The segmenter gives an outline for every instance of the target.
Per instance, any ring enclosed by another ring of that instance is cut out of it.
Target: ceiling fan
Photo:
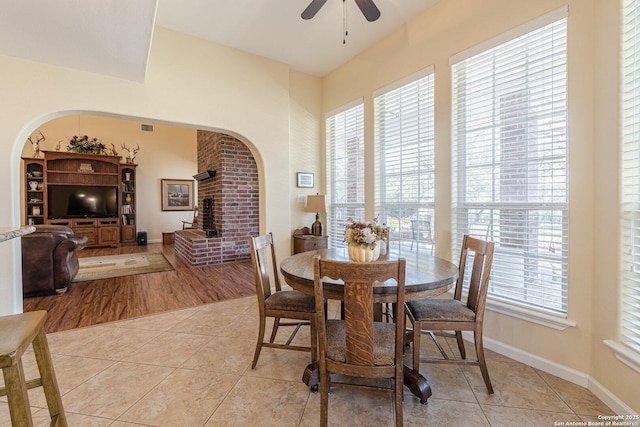
[[[377,20],[380,16],[380,11],[374,3],[373,0],[354,0],[367,20],[367,21],[372,22]],[[313,18],[324,4],[325,4],[327,0],[311,0],[311,2],[303,12],[302,11],[301,17],[306,20]]]

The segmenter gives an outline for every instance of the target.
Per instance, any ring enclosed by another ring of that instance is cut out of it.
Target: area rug
[[[73,282],[78,282],[141,274],[174,270],[172,266],[161,252],[146,252],[144,253],[136,253],[94,257],[79,258],[80,269]]]

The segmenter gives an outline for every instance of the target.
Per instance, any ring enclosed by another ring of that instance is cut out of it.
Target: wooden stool
[[[44,329],[44,325],[47,315],[46,311],[37,311],[0,317],[0,365],[4,377],[5,387],[0,388],[0,396],[7,396],[12,426],[25,426],[31,427],[33,423],[27,390],[37,387],[43,387],[51,419],[51,426],[68,426],[60,394]],[[37,379],[26,381],[24,375],[22,356],[31,343],[33,348],[40,375]]]

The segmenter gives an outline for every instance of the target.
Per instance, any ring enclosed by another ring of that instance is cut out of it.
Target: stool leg
[[[3,373],[9,408],[12,426],[17,427],[32,427],[33,425],[26,384],[23,367],[21,358],[15,365],[3,369]]]
[[[57,419],[57,424],[51,424],[63,427],[68,426],[56,377],[44,329],[41,329],[33,340],[33,347],[48,407],[51,419]]]

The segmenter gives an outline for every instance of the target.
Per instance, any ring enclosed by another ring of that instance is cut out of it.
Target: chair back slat
[[[473,253],[473,263],[469,280],[469,286],[467,300],[467,307],[476,313],[476,317],[481,319],[484,312],[484,308],[488,289],[488,284],[492,263],[494,249],[495,243],[478,239],[465,235],[463,239],[459,269],[459,277],[456,286],[455,295],[456,299],[461,300],[462,288],[464,280],[466,267],[466,259]]]
[[[276,267],[275,251],[273,241],[272,232],[268,234],[250,238],[251,257],[254,270],[254,274],[256,286],[256,290],[259,302],[262,305],[267,298],[272,294],[272,279],[276,291],[280,291],[281,288]]]
[[[461,250],[458,266],[458,276],[454,292],[454,299],[461,301],[463,288],[465,279],[466,268],[467,254],[468,251],[465,245],[465,241],[463,238],[463,244]]]
[[[373,350],[374,346],[373,327],[373,286],[369,283],[365,281],[354,280],[345,282],[344,316],[345,320],[346,350],[346,360],[348,364],[368,366],[373,365]]]

